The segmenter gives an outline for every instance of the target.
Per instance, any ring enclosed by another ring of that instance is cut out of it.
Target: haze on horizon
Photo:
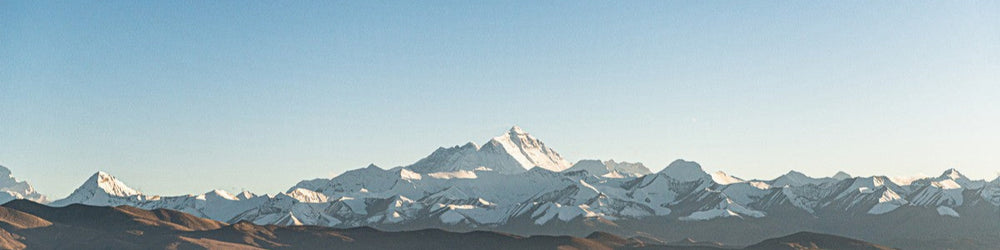
[[[385,168],[411,164],[440,147],[483,142],[517,124],[571,161],[594,159],[641,162],[656,172],[678,157],[698,162],[709,172],[721,170],[739,177],[769,179],[794,169],[813,176],[829,176],[841,170],[854,175],[937,175],[951,167],[975,179],[993,179],[1000,173],[1000,105],[1000,3],[989,1],[907,3],[845,2],[593,2],[558,5],[550,3],[492,3],[278,2],[123,2],[65,3],[0,1],[0,163],[52,199],[63,198],[98,169],[110,173],[147,194],[177,195],[219,189],[276,193],[304,179],[325,178],[373,163]]]

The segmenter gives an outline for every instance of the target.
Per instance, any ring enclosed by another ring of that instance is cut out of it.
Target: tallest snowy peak
[[[525,169],[537,167],[557,172],[570,168],[572,164],[552,149],[547,147],[544,143],[529,134],[520,127],[515,125],[510,129],[508,133],[494,138],[487,145],[499,146]]]
[[[509,129],[509,133],[512,134],[516,135],[521,134],[528,134],[522,128],[516,125],[515,125]]]
[[[469,142],[464,146],[457,146],[449,148],[440,148],[428,156],[406,167],[412,171],[419,173],[452,172],[461,170],[470,171],[476,171],[480,169],[489,169],[504,174],[513,174],[522,172],[535,167],[557,172],[568,168],[572,165],[556,152],[518,126],[514,126],[505,133],[490,140],[481,147]]]

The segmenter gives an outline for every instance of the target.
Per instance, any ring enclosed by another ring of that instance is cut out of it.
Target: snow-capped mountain
[[[505,134],[493,138],[481,147],[471,142],[464,145],[447,148],[440,148],[427,157],[418,161],[406,168],[418,173],[448,172],[463,171],[472,171],[488,169],[505,174],[519,173],[534,167],[538,167],[553,171],[560,171],[568,168],[572,165],[556,152],[548,147],[543,143],[517,126],[514,126]]]
[[[596,160],[581,160],[568,169],[567,169],[562,172],[570,172],[583,170],[592,175],[613,178],[637,177],[652,173],[652,172],[641,163],[620,162],[616,162],[613,160],[604,161]]]
[[[46,202],[46,197],[36,192],[31,185],[24,181],[19,181],[14,177],[9,169],[3,166],[0,166],[0,203],[5,203],[11,200],[18,199],[25,199],[37,202]]]
[[[50,203],[54,206],[65,206],[71,204],[78,204],[106,206],[131,205],[146,200],[146,197],[139,192],[129,187],[110,174],[103,172],[97,172],[87,179],[83,184],[67,197]]]
[[[768,223],[805,228],[818,223],[846,223],[854,218],[865,218],[851,223],[872,227],[868,222],[878,219],[893,221],[940,223],[947,219],[977,219],[967,223],[985,223],[986,228],[1000,223],[1000,178],[992,181],[972,180],[952,168],[937,177],[918,178],[899,183],[886,176],[853,177],[841,171],[831,177],[814,178],[793,170],[772,180],[743,180],[720,171],[708,174],[699,163],[678,159],[655,174],[640,163],[591,160],[583,160],[571,165],[553,150],[515,126],[505,134],[494,138],[481,147],[474,144],[439,149],[412,165],[386,169],[373,165],[349,171],[330,179],[305,180],[276,195],[256,195],[247,191],[236,195],[216,189],[203,194],[166,197],[142,194],[109,174],[99,171],[66,198],[51,203],[55,206],[82,204],[104,206],[130,205],[145,209],[168,208],[224,222],[250,221],[259,224],[353,227],[366,226],[385,229],[445,228],[455,230],[477,230],[485,228],[524,234],[547,234],[586,233],[598,229],[633,234],[640,229],[647,233],[669,235],[686,230],[664,229],[663,224],[712,225],[718,221],[738,221],[747,227],[783,228]],[[830,230],[850,227],[838,224],[814,230]]]
[[[851,178],[849,177],[851,176],[843,172],[838,172],[834,177],[814,178],[793,170],[773,180],[766,182],[770,185],[775,187],[792,186],[815,185],[823,185],[821,184],[840,181]]]

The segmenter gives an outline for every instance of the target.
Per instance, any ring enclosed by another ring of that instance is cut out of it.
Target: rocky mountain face
[[[374,165],[346,172],[334,178],[303,181],[276,195],[257,195],[247,192],[234,195],[218,190],[201,194],[169,197],[141,194],[105,172],[97,173],[69,196],[51,203],[54,207],[78,204],[101,206],[127,205],[144,209],[169,209],[228,223],[246,221],[261,225],[314,225],[338,228],[370,227],[394,231],[435,228],[456,231],[490,230],[525,235],[566,235],[585,236],[596,230],[620,235],[653,237],[668,242],[689,238],[735,245],[748,245],[767,239],[802,231],[811,231],[849,236],[881,244],[918,249],[934,249],[961,241],[969,249],[1000,244],[1000,181],[971,180],[952,168],[941,175],[900,182],[884,176],[855,177],[842,173],[829,177],[815,178],[793,171],[772,180],[745,180],[719,172],[708,175],[695,161],[676,160],[655,174],[641,164],[598,160],[584,160],[572,165],[537,139],[516,127],[481,147],[474,144],[441,149],[409,166],[384,169]]]

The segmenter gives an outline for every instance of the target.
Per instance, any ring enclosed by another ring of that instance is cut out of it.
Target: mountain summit
[[[496,142],[503,147],[505,151],[513,157],[526,169],[537,166],[549,170],[558,172],[569,168],[572,164],[563,158],[551,148],[546,147],[544,143],[532,136],[516,125],[511,128],[507,134],[495,137],[490,141],[488,145],[492,145]]]
[[[686,181],[691,181],[708,178],[712,178],[702,168],[700,164],[692,161],[687,161],[682,159],[678,159],[669,164],[669,165],[658,173],[664,174],[677,180]]]
[[[118,205],[129,204],[129,202],[139,200],[145,200],[140,192],[129,187],[124,183],[113,176],[103,171],[99,171],[87,179],[83,184],[67,197],[60,200],[55,201],[50,205],[57,206],[63,206],[76,203],[90,205]]]
[[[534,167],[538,167],[552,171],[563,171],[572,165],[556,152],[518,126],[513,126],[507,133],[493,138],[481,147],[471,142],[461,146],[456,146],[449,148],[440,148],[427,157],[405,168],[418,173],[450,172],[459,171],[479,171],[490,170],[505,174],[511,174],[523,172]]]
[[[93,175],[84,183],[84,187],[95,188],[99,189],[111,195],[124,197],[127,196],[140,195],[141,193],[129,187],[124,183],[113,176],[103,171],[99,171]]]

